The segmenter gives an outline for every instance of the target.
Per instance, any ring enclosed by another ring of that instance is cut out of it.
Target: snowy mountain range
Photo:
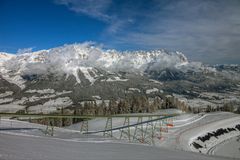
[[[178,52],[168,52],[164,50],[157,50],[145,52],[146,51],[126,52],[118,52],[114,50],[102,50],[101,48],[93,46],[87,43],[82,44],[77,44],[67,45],[47,50],[43,50],[35,52],[27,53],[16,55],[5,53],[0,53],[0,57],[1,73],[3,77],[11,72],[12,75],[19,75],[23,76],[25,75],[57,73],[69,75],[74,75],[74,76],[78,84],[82,82],[78,75],[78,72],[82,72],[87,80],[93,84],[97,77],[97,69],[101,69],[107,72],[122,72],[143,73],[147,71],[158,70],[156,71],[162,70],[166,68],[177,68],[188,65],[189,63],[186,57],[182,53]],[[15,82],[22,88],[24,88],[22,82]]]
[[[236,87],[240,81],[239,74],[240,70],[238,65],[232,67],[232,68],[220,66],[206,66],[199,62],[189,62],[185,55],[180,52],[169,52],[165,50],[122,52],[114,50],[105,50],[95,45],[87,43],[81,44],[72,44],[46,50],[20,54],[12,54],[0,52],[0,106],[11,104],[23,106],[32,106],[36,108],[40,108],[45,105],[47,106],[56,105],[76,105],[85,100],[98,100],[117,99],[132,95],[144,95],[149,97],[160,96],[173,93],[184,94],[192,88],[192,92],[201,91],[215,91],[224,88],[230,89]],[[193,86],[198,89],[193,90]]]

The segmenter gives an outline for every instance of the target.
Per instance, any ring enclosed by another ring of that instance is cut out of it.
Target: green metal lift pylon
[[[130,122],[130,118],[129,117],[125,117],[125,119],[123,125],[124,126],[129,126],[126,128],[121,129],[120,139],[124,139],[127,138],[130,143],[131,140],[130,127],[129,128]],[[125,134],[126,137],[124,137]]]
[[[142,118],[143,117],[138,117],[137,123],[140,125],[137,125],[136,124],[134,133],[133,138],[133,142],[137,142],[144,143],[144,135],[143,126],[142,121],[143,123]]]
[[[105,130],[103,134],[104,137],[113,137],[112,130],[112,117],[107,117],[106,125],[105,126]]]
[[[54,119],[47,118],[46,121],[47,119],[47,125],[45,133],[46,134],[53,136],[54,134]]]
[[[81,133],[87,133],[88,131],[88,120],[85,120],[84,122],[83,120],[80,130]]]
[[[155,126],[152,121],[152,117],[149,117],[148,119],[149,121],[146,126],[144,132],[144,138],[143,138],[145,143],[150,144],[154,144],[154,137],[155,133],[154,135],[155,131],[154,133],[155,129]]]

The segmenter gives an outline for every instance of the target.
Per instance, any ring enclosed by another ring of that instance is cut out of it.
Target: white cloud
[[[212,1],[204,0],[200,2],[198,1],[190,0],[188,1],[174,1],[174,3],[170,2],[163,5],[161,2],[156,1],[155,6],[148,10],[142,13],[142,19],[128,32],[118,34],[114,37],[111,37],[116,40],[112,42],[112,46],[119,46],[127,48],[134,46],[137,48],[147,49],[158,48],[166,48],[172,50],[179,50],[183,52],[192,59],[212,63],[239,63],[240,59],[240,53],[239,55],[240,45],[236,45],[240,43],[240,5],[239,1],[232,0],[230,1]]]
[[[56,0],[57,5],[58,4],[66,5],[71,10],[78,13],[87,15],[102,21],[106,23],[107,25],[100,38],[105,45],[115,48],[139,49],[147,49],[164,48],[170,50],[178,50],[183,52],[191,59],[211,63],[239,63],[240,59],[240,53],[239,55],[240,46],[238,45],[240,42],[240,0],[224,0],[220,1],[204,0],[198,1],[194,0],[174,1],[167,0],[165,1],[152,0],[146,1],[122,1],[118,2],[109,0]]]
[[[110,9],[114,8],[114,5],[117,5],[111,0],[55,0],[55,4],[63,5],[67,6],[68,9],[77,13],[86,15],[104,22],[108,25],[103,34],[114,34],[123,29],[133,22],[133,19],[132,19],[128,9],[124,9],[127,7],[123,6],[113,11]]]
[[[111,3],[111,0],[55,0],[55,3],[58,4],[67,6],[69,9],[77,13],[81,13],[103,21],[109,21],[111,20],[111,16],[110,16],[106,13]]]
[[[17,54],[29,53],[32,52],[33,47],[28,47],[30,48],[25,48],[19,49],[17,50]]]

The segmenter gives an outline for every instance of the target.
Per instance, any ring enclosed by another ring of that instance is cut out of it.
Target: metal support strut
[[[112,117],[108,117],[106,123],[105,128],[105,132],[104,130],[103,136],[108,137],[112,137],[113,136],[112,133]]]
[[[121,131],[120,138],[121,139],[128,139],[129,143],[131,140],[130,127],[129,128],[130,122],[130,118],[129,117],[125,117],[125,119],[123,125],[124,126],[129,126],[126,128],[124,128],[119,131]]]
[[[142,121],[142,117],[138,117],[138,121],[136,122],[140,125],[136,125],[135,128],[133,139],[133,142],[137,142],[144,143],[144,134]]]
[[[149,122],[147,122],[147,124],[145,128],[144,135],[144,142],[148,144],[154,144],[154,138],[155,134],[154,133],[155,127],[152,120],[152,117],[150,117],[148,118]]]
[[[84,120],[86,121],[83,121],[80,129],[80,132],[83,133],[85,132],[86,134],[88,131],[88,120]]]
[[[45,133],[46,134],[53,136],[54,134],[54,119],[52,119],[48,118],[47,121],[47,125]]]

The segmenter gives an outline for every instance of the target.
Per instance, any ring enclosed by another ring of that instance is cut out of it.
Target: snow
[[[55,93],[55,90],[53,89],[48,89],[50,88],[46,89],[40,90],[33,89],[35,90],[28,90],[24,92],[29,93],[37,93],[42,94],[51,93],[49,94]]]
[[[7,103],[9,103],[13,101],[13,98],[5,98],[1,99],[0,97],[0,104]]]
[[[75,66],[68,66],[64,69],[68,71],[66,71],[69,75],[69,73],[75,76],[77,83],[81,83],[81,80],[79,76],[79,72],[82,72],[85,78],[92,84],[95,84],[93,83],[97,80],[95,78],[91,76],[89,72],[93,73],[96,76],[94,69],[95,70],[93,67]]]
[[[106,106],[110,105],[109,104],[109,101],[111,100],[107,100],[97,99],[98,98],[102,98],[100,97],[96,96],[98,97],[92,97],[96,100],[93,101],[93,100],[86,101],[88,100],[84,101],[81,101],[80,103],[83,107],[85,102],[90,102],[95,103],[96,101],[96,103],[99,107],[101,103],[102,105],[103,100]]]
[[[210,149],[218,144],[219,144],[224,141],[231,138],[231,137],[240,136],[240,132],[238,130],[227,133],[224,134],[219,136],[216,139],[214,136],[212,137],[208,140],[204,142],[202,142],[199,140],[197,140],[197,137],[203,136],[207,133],[209,132],[210,133],[215,131],[218,129],[223,128],[233,128],[238,124],[240,124],[240,117],[234,117],[232,118],[226,119],[216,122],[217,123],[207,125],[201,128],[202,129],[197,131],[199,132],[193,135],[195,136],[192,136],[189,142],[189,144],[195,142],[203,146],[205,146],[204,148],[197,150],[192,146],[191,147],[192,150],[198,152],[199,150],[203,153],[207,153],[209,150]]]
[[[18,110],[25,109],[25,106],[18,105],[12,104],[1,104],[0,107],[0,112],[5,113],[14,113],[18,111]]]
[[[2,144],[0,147],[1,158],[7,160],[16,160],[14,159],[23,160],[29,159],[40,160],[44,159],[59,160],[67,160],[65,159],[77,160],[81,159],[88,160],[120,160],[124,159],[139,160],[153,160],[157,159],[161,160],[165,159],[172,160],[176,160],[180,158],[186,160],[202,160],[203,158],[207,160],[220,160],[223,158],[215,157],[208,157],[198,154],[190,153],[179,151],[168,150],[163,148],[161,149],[147,146],[130,144],[126,144],[107,142],[98,143],[92,142],[82,142],[74,141],[70,139],[59,139],[47,137],[35,137],[18,135],[0,134],[0,143]]]
[[[107,80],[102,80],[104,81],[111,82],[120,81],[125,82],[129,80],[127,79],[122,79],[119,77],[116,76],[112,78],[108,78]]]
[[[192,145],[190,145],[198,136],[208,134],[206,133],[217,129],[218,128],[223,128],[227,126],[230,126],[239,122],[239,118],[238,115],[230,113],[224,112],[216,112],[214,113],[204,114],[204,115],[197,118],[191,119],[185,122],[181,123],[175,125],[175,120],[174,123],[174,127],[169,130],[169,134],[170,132],[172,134],[167,136],[166,142],[162,143],[172,148],[172,147],[177,149],[189,151],[198,151],[194,149]],[[213,146],[218,146],[221,142],[223,140],[229,139],[234,134],[230,134],[225,137],[219,137],[219,140],[215,141],[214,139],[213,143],[208,143],[207,146],[209,145],[209,147],[203,152],[201,153],[205,153],[210,154],[209,151]],[[232,157],[231,154],[227,154],[224,156]]]
[[[4,98],[5,97],[10,96],[14,93],[11,91],[5,91],[4,93],[0,93],[0,98]]]
[[[158,92],[160,90],[156,88],[151,88],[153,89],[148,89],[146,90],[146,94],[149,94],[153,92]]]
[[[56,95],[60,95],[72,93],[72,91],[68,91],[64,90],[61,92],[56,92]]]
[[[72,93],[72,91],[66,91],[64,90],[60,92],[56,92],[55,90],[51,89],[45,89],[41,90],[28,90],[24,92],[29,93],[38,93],[41,95],[39,96],[34,95],[30,97],[22,97],[19,101],[18,99],[13,101],[12,104],[17,104],[21,105],[27,102],[33,102],[38,101],[42,99],[45,99],[54,98],[58,96],[70,93]],[[52,93],[54,94],[49,94]]]
[[[207,99],[211,98],[209,99],[214,98],[216,98],[214,97],[221,99],[223,99],[225,96],[220,93],[210,92],[202,92],[201,94],[200,92],[200,97],[203,98],[209,98]]]
[[[225,123],[228,126],[235,123],[239,122],[239,117],[235,114],[224,112],[215,112],[217,113],[201,114],[183,114],[179,116],[173,118],[173,122],[174,126],[168,129],[168,133],[162,133],[161,140],[154,138],[154,142],[156,146],[161,147],[184,150],[188,151],[192,151],[192,150],[189,144],[200,134],[205,134],[211,129],[215,128],[211,126],[219,127],[223,127]],[[89,126],[89,131],[105,130],[104,129],[106,123],[106,119],[99,118],[97,119],[93,119],[88,122]],[[112,124],[114,128],[117,127],[122,126],[125,118],[114,118]],[[74,129],[79,130],[81,122],[80,124],[75,124],[67,128]],[[138,119],[134,118],[130,118],[130,124],[136,123]],[[119,131],[114,131],[113,134],[114,137],[119,137],[120,133]],[[130,132],[134,134],[134,127],[130,127]],[[165,113],[172,113],[168,109]],[[221,142],[219,141],[214,145],[217,145]],[[145,130],[146,125],[143,125],[143,126]],[[232,137],[228,136],[224,139]],[[96,135],[103,135],[101,133]],[[146,118],[142,121],[147,120]],[[231,135],[234,136],[236,135]],[[232,155],[227,155],[230,156]]]
[[[15,71],[19,74],[42,74],[48,72],[50,68],[50,70],[58,71],[62,71],[65,73],[74,75],[79,83],[80,82],[77,75],[77,71],[80,70],[84,73],[85,77],[93,84],[94,78],[89,74],[89,70],[95,67],[107,70],[108,71],[135,71],[137,70],[143,73],[149,66],[152,69],[160,69],[165,68],[169,66],[179,66],[179,64],[183,64],[188,63],[187,59],[182,53],[176,52],[168,52],[163,50],[147,51],[124,52],[120,52],[113,50],[104,50],[101,48],[90,43],[83,43],[81,44],[76,44],[66,45],[59,47],[54,48],[47,50],[42,50],[34,52],[30,52],[13,56],[2,56],[8,53],[1,54],[0,59],[4,64],[4,69],[6,70]]]
[[[0,59],[1,61],[5,61],[10,59],[16,55],[7,53],[4,52],[0,52]]]
[[[101,100],[102,99],[99,95],[96,95],[92,96],[92,97],[97,100]]]
[[[134,91],[141,92],[141,90],[137,88],[128,88],[129,91]]]
[[[59,108],[70,106],[73,102],[72,101],[69,97],[61,97],[56,99],[50,100],[46,102],[42,105],[30,106],[28,109],[29,113],[50,113],[55,111]]]
[[[4,66],[4,62],[11,59],[11,58],[15,57],[15,55],[3,52],[0,52],[0,73],[5,73],[6,71],[5,67]]]
[[[94,77],[92,77],[89,73],[89,71],[92,71],[94,69],[91,67],[81,67],[79,68],[80,70],[84,75],[87,80],[90,80],[88,81],[92,84],[94,84],[95,80]]]
[[[187,102],[188,105],[194,108],[194,107],[199,108],[204,108],[205,107],[206,108],[208,106],[216,107],[217,105],[213,103],[206,100],[201,99],[197,98],[193,98],[195,99],[188,99]]]
[[[205,92],[197,93],[196,91],[196,94],[199,94],[198,98],[194,98],[192,99],[186,98],[187,96],[175,94],[173,94],[174,97],[183,102],[188,106],[192,108],[206,108],[210,106],[212,108],[222,107],[225,105],[223,104],[232,103],[236,105],[233,105],[233,108],[236,109],[240,103],[240,96],[238,91],[227,91],[225,92]]]
[[[146,145],[134,144],[123,141],[119,141],[115,139],[107,139],[103,137],[95,135],[83,135],[79,133],[80,125],[76,123],[67,129],[55,128],[54,137],[47,137],[43,134],[44,126],[42,125],[16,121],[17,120],[9,120],[1,119],[0,128],[0,151],[2,158],[7,160],[20,159],[58,159],[58,160],[65,159],[79,159],[79,157],[86,159],[120,159],[166,159],[173,160],[182,159],[186,160],[191,159],[200,160],[204,159],[209,160],[220,160],[222,159],[227,160],[227,157],[214,157],[200,154],[174,150],[176,148],[182,150],[189,150],[189,140],[191,140],[198,134],[204,134],[210,130],[215,130],[211,127],[215,125],[217,129],[222,124],[228,126],[233,122],[237,123],[240,118],[234,114],[223,112],[218,112],[214,113],[202,115],[200,114],[182,114],[174,118],[173,122],[174,126],[169,129],[168,133],[162,133],[163,138],[161,140],[155,139],[155,145],[158,147],[151,147]],[[101,118],[89,120],[89,130],[98,130],[104,128],[106,121]],[[123,125],[123,119],[117,117],[113,122],[113,127]],[[178,110],[162,110],[166,113],[180,113]],[[237,149],[229,150],[228,153],[234,154]],[[131,119],[131,123],[136,122],[136,118]],[[113,132],[115,137],[120,132]],[[236,146],[237,144],[231,142],[232,147]],[[16,129],[21,127],[26,129]],[[77,129],[75,131],[70,129]]]
[[[17,99],[12,102],[12,104],[17,105],[23,105],[27,100],[28,102],[28,98],[26,97],[22,97],[21,99]]]
[[[197,116],[193,116],[191,117],[186,119],[176,120],[174,122],[175,126],[174,124],[174,128],[180,128],[186,126],[187,126],[200,120],[206,117],[206,115],[202,116],[203,115],[195,115]]]
[[[52,100],[49,101],[44,104],[47,105],[60,105],[64,106],[67,105],[71,105],[72,103],[71,99],[68,97],[62,97]]]
[[[232,158],[236,158],[236,159],[240,157],[240,151],[239,153],[240,147],[240,136],[236,136],[238,137],[234,137],[230,139],[226,140],[222,143],[221,143],[215,147],[210,151],[213,151],[209,154],[219,155],[218,156],[228,157],[228,155],[231,155]]]
[[[77,83],[81,83],[81,81],[78,75],[78,68],[73,68],[72,70],[72,74],[75,76]]]
[[[26,88],[25,87],[25,84],[24,84],[26,81],[22,79],[23,78],[19,75],[14,75],[10,76],[7,74],[1,74],[3,78],[9,82],[10,83],[12,83],[16,85],[22,89]]]
[[[42,98],[35,96],[31,96],[33,97],[29,97],[28,100],[30,102],[34,102],[40,100]]]
[[[88,121],[89,127],[89,131],[93,131],[104,130],[105,128],[107,118],[96,118]],[[181,112],[181,111],[174,109],[163,109],[165,110],[160,110],[157,112],[154,113],[156,114],[180,114]],[[113,128],[123,126],[124,121],[124,117],[122,118],[116,117],[118,118],[113,118],[112,123]],[[71,126],[65,127],[68,129],[77,130],[81,127],[82,123],[81,121],[80,123],[72,124]],[[130,119],[130,124],[134,124],[137,123],[138,118],[137,117],[133,117],[131,118]],[[123,114],[126,115],[146,115],[150,113],[144,113],[140,114],[136,113],[137,114]],[[141,120],[145,121],[148,120],[148,117],[145,117]],[[116,133],[117,135],[120,133]],[[109,103],[104,102],[107,104]],[[134,129],[134,127],[131,128]]]
[[[96,70],[96,68],[109,72],[119,72],[119,71],[142,74],[146,71],[161,71],[167,68],[174,68],[183,70],[206,71],[212,72],[214,69],[209,67],[205,67],[200,63],[189,62],[183,53],[177,52],[169,52],[165,50],[137,51],[129,52],[128,51],[122,52],[114,50],[106,50],[92,43],[83,43],[81,44],[71,44],[45,50],[42,50],[34,52],[29,51],[28,53],[20,54],[12,56],[6,56],[10,58],[5,58],[4,56],[0,56],[0,65],[1,67],[0,72],[6,80],[17,85],[22,89],[24,89],[24,81],[21,77],[22,75],[58,73],[75,76],[77,83],[81,83],[81,79],[78,75],[79,71],[83,73],[85,78],[92,84],[95,82],[98,77]],[[149,80],[155,83],[162,85],[159,81]],[[9,78],[8,75],[11,71],[11,75]]]
[[[158,81],[153,79],[149,79],[150,82],[153,82],[157,84],[163,85],[163,82]]]

